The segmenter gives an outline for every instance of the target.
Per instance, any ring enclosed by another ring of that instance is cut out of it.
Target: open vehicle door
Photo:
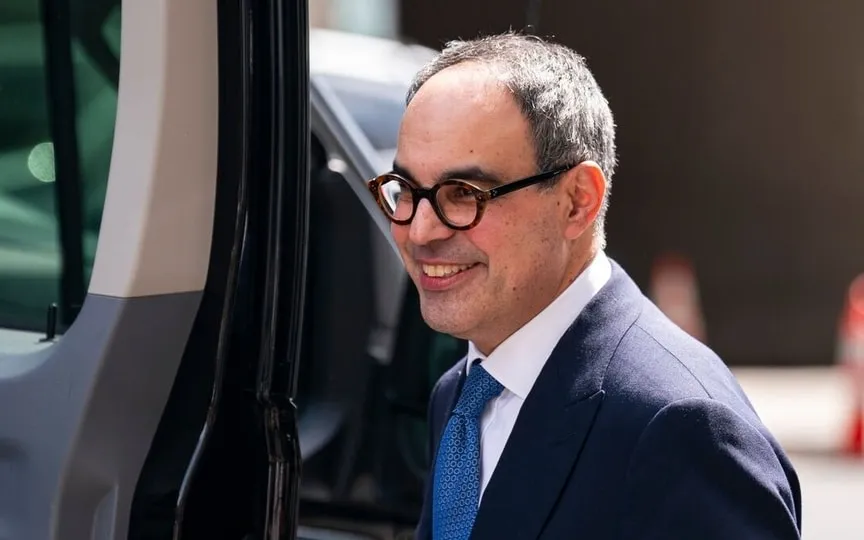
[[[283,0],[126,0],[88,0],[8,0],[0,3],[0,538],[18,540],[156,538],[294,538],[300,461],[293,401],[303,313],[308,201],[308,38],[306,2]]]

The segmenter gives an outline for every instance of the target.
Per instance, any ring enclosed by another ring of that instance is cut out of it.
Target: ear
[[[562,191],[561,195],[566,201],[565,208],[568,213],[564,216],[566,237],[571,240],[579,238],[588,230],[593,230],[594,223],[601,208],[606,190],[606,183],[605,176],[598,164],[592,161],[586,161],[578,165],[566,173],[560,182],[559,187]]]

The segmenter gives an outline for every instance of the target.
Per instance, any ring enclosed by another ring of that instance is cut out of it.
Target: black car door
[[[0,537],[20,539],[261,537],[282,538],[294,536],[299,461],[293,403],[305,276],[308,171],[308,47],[306,2],[227,0],[121,2],[117,0],[11,0],[0,5],[0,307]]]

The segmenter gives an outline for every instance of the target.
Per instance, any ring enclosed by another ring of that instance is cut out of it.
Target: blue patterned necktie
[[[480,418],[487,402],[502,392],[503,386],[497,381],[478,363],[471,368],[457,404],[443,432],[435,465],[433,493],[433,540],[465,540],[469,538],[478,508],[481,484],[480,469],[481,458],[480,445]]]

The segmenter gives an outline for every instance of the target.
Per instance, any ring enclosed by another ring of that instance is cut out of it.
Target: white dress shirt
[[[481,418],[481,499],[516,422],[521,407],[550,355],[560,339],[586,305],[611,277],[611,263],[601,250],[573,283],[539,314],[501,343],[487,358],[470,341],[467,359],[466,374],[473,361],[479,358],[487,371],[505,387],[502,393],[488,403]]]

